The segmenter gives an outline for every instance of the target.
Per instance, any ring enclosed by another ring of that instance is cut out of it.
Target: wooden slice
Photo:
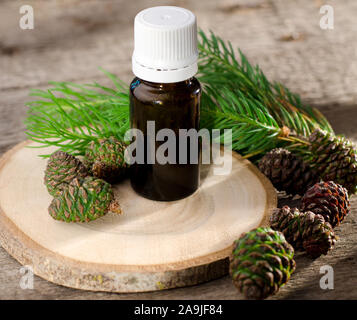
[[[233,241],[245,232],[257,226],[266,224],[269,213],[277,204],[276,192],[268,180],[249,161],[242,159],[237,153],[233,154],[232,172],[228,175],[213,175],[213,166],[202,166],[201,187],[196,193],[185,199],[172,202],[158,202],[145,199],[139,196],[132,190],[128,180],[115,186],[115,195],[121,204],[124,214],[120,215],[109,214],[95,221],[88,223],[66,223],[54,220],[48,214],[47,209],[52,199],[43,183],[44,170],[47,161],[37,156],[55,150],[27,148],[37,144],[25,142],[18,145],[4,155],[0,162],[0,241],[2,246],[16,259],[22,264],[32,266],[36,275],[55,283],[70,287],[95,291],[132,292],[148,291],[192,285],[220,277],[228,273],[228,259]]]

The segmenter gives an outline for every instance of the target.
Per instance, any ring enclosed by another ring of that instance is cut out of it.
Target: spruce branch
[[[205,93],[202,98],[201,115],[201,127],[211,129],[223,128],[232,130],[232,149],[247,157],[257,156],[277,147],[283,147],[294,144],[300,144],[306,142],[290,134],[290,130],[286,126],[281,127],[275,119],[270,113],[269,109],[259,101],[252,97],[248,97],[241,92],[233,94],[231,90],[225,87],[215,88],[207,85]],[[220,140],[219,142],[224,143],[224,131],[221,131]]]
[[[57,146],[63,151],[76,155],[83,155],[88,144],[93,141],[112,136],[122,140],[126,132],[129,128],[129,100],[127,86],[123,85],[117,77],[105,71],[106,75],[111,79],[116,89],[105,87],[96,83],[81,85],[69,82],[51,82],[52,88],[48,90],[31,90],[30,95],[41,99],[28,102],[28,116],[25,122],[27,129],[26,133],[31,140],[41,143],[39,147]],[[45,157],[50,156],[45,154]]]
[[[290,92],[291,91],[278,82],[269,82],[262,70],[257,66],[252,66],[244,54],[239,50],[240,62],[236,57],[233,47],[229,41],[226,42],[211,32],[209,37],[202,31],[200,31],[199,52],[200,50],[199,71],[199,79],[204,86],[215,87],[219,88],[223,86],[231,90],[234,95],[240,92],[244,94],[244,96],[255,99],[266,106],[270,113],[281,127],[286,126],[297,133],[306,136],[310,134],[315,128],[320,128],[329,132],[333,132],[330,125],[324,116],[316,109],[303,104],[299,96]]]
[[[209,38],[200,30],[200,39],[199,79],[203,85],[203,91],[201,105],[201,128],[222,130],[220,141],[223,142],[223,129],[232,129],[232,148],[246,157],[259,156],[275,147],[303,146],[302,140],[298,139],[297,135],[307,137],[314,128],[321,128],[331,132],[332,130],[326,119],[315,109],[301,103],[299,96],[293,94],[281,84],[269,82],[258,66],[253,67],[241,51],[238,60],[230,42],[225,42],[211,32]],[[112,73],[102,70],[112,82],[113,88],[94,83],[82,85],[70,82],[51,82],[50,90],[31,90],[30,95],[36,99],[28,103],[27,134],[31,140],[39,142],[41,147],[54,146],[74,155],[83,155],[88,144],[92,141],[113,136],[121,140],[129,126],[129,103],[128,86]]]

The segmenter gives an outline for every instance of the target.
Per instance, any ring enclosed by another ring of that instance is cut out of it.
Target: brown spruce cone
[[[280,287],[289,281],[291,274],[295,271],[294,251],[293,247],[288,243],[282,233],[268,228],[259,227],[241,235],[239,239],[235,241],[230,259],[230,274],[234,284],[241,293],[248,299],[264,299],[278,291]]]
[[[301,208],[303,212],[308,210],[318,214],[322,215],[326,221],[330,223],[334,227],[340,224],[344,219],[349,212],[350,206],[348,193],[346,189],[340,185],[333,182],[332,180],[328,182],[323,182],[317,183],[306,192],[301,201]]]
[[[310,146],[309,147],[310,155],[306,155],[305,161],[316,170],[322,180],[327,181],[331,180],[344,186],[351,195],[357,192],[357,152],[351,141],[343,137],[334,135],[320,130],[315,130],[309,137]]]
[[[64,189],[68,187],[69,183],[75,178],[83,178],[88,176],[87,168],[83,165],[81,161],[74,157],[74,156],[62,151],[57,151],[50,156],[45,172],[44,182],[47,188],[49,193],[54,196],[59,195]]]
[[[85,154],[85,162],[89,169],[90,168],[91,172],[95,177],[100,178],[110,183],[115,183],[120,181],[124,179],[128,176],[129,169],[129,165],[125,161],[124,153],[127,146],[124,142],[120,141],[114,137],[110,137],[108,138],[99,140],[97,143],[93,141],[88,147]]]
[[[109,212],[121,214],[121,209],[118,201],[114,198],[114,194],[111,185],[103,180],[88,176],[84,178],[77,178],[73,179],[67,188],[58,196],[53,199],[48,209],[50,215],[56,220],[68,222],[89,222],[103,216]]]
[[[285,191],[289,194],[296,194],[303,195],[308,188],[318,181],[318,178],[314,171],[304,162],[289,151],[282,148],[276,148],[265,154],[259,163],[259,170],[268,177],[276,189],[280,191]]]
[[[336,241],[336,237],[330,224],[324,220],[322,215],[315,214],[311,211],[301,212],[296,208],[292,209],[285,205],[283,208],[275,210],[270,218],[271,227],[275,230],[281,231],[284,235],[287,241],[297,250],[305,250],[309,256],[316,258],[323,254],[326,255],[330,249],[334,247]]]

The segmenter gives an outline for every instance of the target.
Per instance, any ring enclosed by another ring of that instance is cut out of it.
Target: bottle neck
[[[136,60],[135,51],[132,58],[132,71],[138,78],[143,79],[147,81],[159,83],[176,83],[184,81],[194,76],[198,72],[197,57],[195,57],[195,60],[190,64],[185,67],[181,68],[173,69],[161,69],[161,70],[146,66],[140,63]]]
[[[170,88],[173,89],[182,87],[186,87],[192,84],[194,77],[191,77],[187,79],[182,81],[176,82],[165,83],[161,83],[153,82],[145,80],[138,78],[136,79],[138,80],[142,83],[148,86],[155,88],[170,89]]]

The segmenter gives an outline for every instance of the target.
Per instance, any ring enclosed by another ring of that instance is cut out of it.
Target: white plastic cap
[[[171,6],[159,6],[146,9],[138,13],[135,18],[134,31],[134,52],[132,58],[132,68],[133,72],[137,77],[151,82],[164,83],[169,83],[183,81],[193,76],[197,73],[197,61],[198,57],[197,42],[197,27],[195,15],[190,11],[183,8]]]

